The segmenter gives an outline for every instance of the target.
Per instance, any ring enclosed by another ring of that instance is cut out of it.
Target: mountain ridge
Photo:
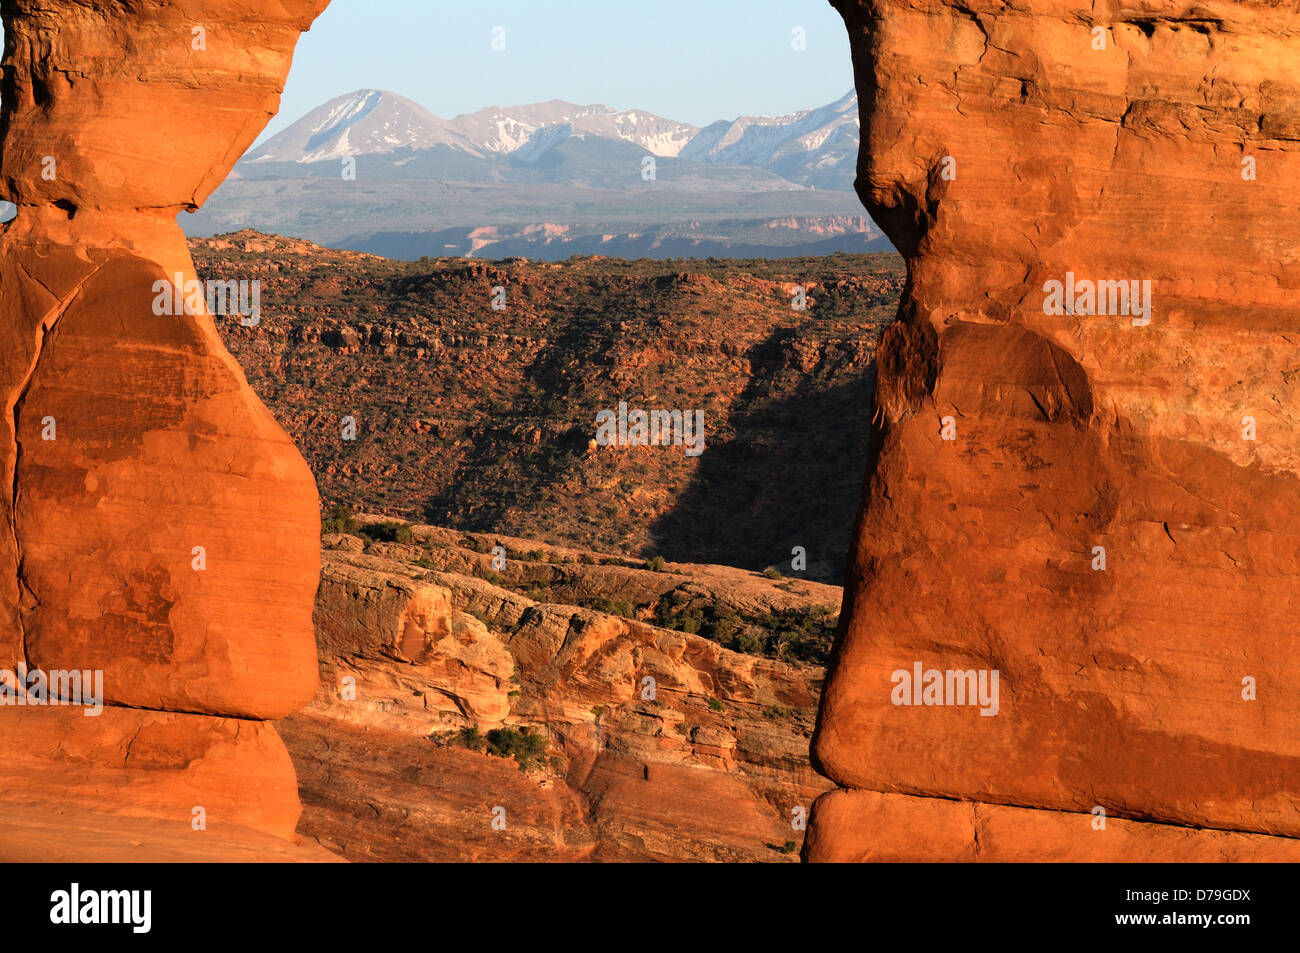
[[[362,89],[328,100],[245,155],[239,165],[254,175],[258,166],[291,163],[300,167],[351,156],[390,156],[408,149],[415,154],[442,146],[475,158],[536,157],[550,146],[567,138],[595,138],[633,145],[658,158],[690,160],[730,166],[751,166],[775,173],[799,186],[850,189],[859,141],[856,93],[851,90],[833,103],[780,116],[742,116],[699,127],[660,116],[643,109],[617,110],[604,104],[581,105],[558,99],[508,107],[490,106],[446,120],[412,100],[387,90]]]

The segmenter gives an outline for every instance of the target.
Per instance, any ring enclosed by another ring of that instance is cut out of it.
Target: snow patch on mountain
[[[365,89],[333,99],[314,110],[244,157],[246,161],[308,164],[345,157],[431,149],[441,145],[475,157],[512,156],[529,163],[562,138],[594,136],[629,143],[655,156],[729,165],[754,166],[805,186],[844,188],[851,180],[860,138],[856,93],[851,91],[832,104],[779,117],[749,116],[715,122],[702,129],[638,109],[619,111],[603,104],[579,105],[558,100],[504,108],[495,106],[446,120],[393,92]]]

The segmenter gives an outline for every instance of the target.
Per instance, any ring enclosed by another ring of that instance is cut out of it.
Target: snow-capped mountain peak
[[[639,109],[617,110],[603,104],[582,105],[556,100],[506,108],[495,106],[445,120],[409,99],[388,91],[364,89],[335,98],[315,109],[244,157],[246,162],[286,162],[309,164],[348,156],[381,155],[402,150],[426,150],[441,146],[482,159],[513,155],[525,162],[566,137],[595,137],[629,143],[654,155],[708,163],[758,167],[800,184],[844,189],[852,180],[860,136],[856,94],[852,91],[829,105],[777,117],[747,116],[715,122],[702,129]]]
[[[337,159],[349,155],[389,153],[401,148],[424,149],[443,144],[473,152],[469,143],[460,139],[448,123],[416,103],[392,92],[366,89],[335,98],[316,108],[245,157],[247,161],[260,162],[272,161],[308,163]]]
[[[486,152],[502,154],[511,152],[523,146],[534,133],[550,126],[571,125],[576,133],[591,134],[633,143],[658,156],[675,156],[698,131],[696,127],[662,118],[642,110],[617,111],[603,104],[581,106],[559,100],[506,108],[493,106],[475,113],[462,115],[450,121],[450,125]]]

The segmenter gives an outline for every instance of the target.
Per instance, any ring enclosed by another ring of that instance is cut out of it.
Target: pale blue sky
[[[854,85],[844,24],[826,0],[448,0],[334,0],[299,45],[280,111],[269,128],[271,134],[326,100],[359,88],[384,88],[413,99],[444,118],[494,105],[507,106],[552,99],[642,109],[696,125],[746,114],[778,115],[835,101]],[[504,26],[506,50],[492,50],[492,30]],[[807,49],[792,49],[793,28],[804,27]]]

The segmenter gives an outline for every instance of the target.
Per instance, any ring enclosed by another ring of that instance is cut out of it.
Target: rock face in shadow
[[[1264,3],[1133,3],[1120,8],[1049,0],[1010,10],[998,2],[836,0],[851,37],[864,134],[857,189],[909,263],[909,288],[879,350],[877,460],[854,537],[839,647],[824,697],[813,754],[826,774],[847,790],[819,801],[805,856],[815,859],[928,859],[969,856],[970,807],[936,808],[933,797],[1015,806],[1050,821],[1017,823],[1010,808],[976,807],[999,831],[993,859],[1206,859],[1225,835],[1128,824],[1100,829],[1097,815],[1300,838],[1300,678],[1295,591],[1300,564],[1295,295],[1300,277],[1294,246],[1300,149],[1300,68],[1289,53],[1299,28],[1285,9]],[[989,716],[952,694],[912,695],[896,674],[921,671],[999,673],[998,713]],[[1232,841],[1250,856],[1295,856],[1291,839]],[[1075,285],[1070,308],[1054,308],[1052,281]],[[1118,294],[1150,288],[1150,314]],[[935,817],[961,810],[950,839]],[[1105,291],[1104,305],[1087,301],[1085,281]]]
[[[7,491],[0,501],[0,669],[102,671],[105,709],[99,717],[54,705],[0,705],[0,761],[10,805],[54,797],[89,811],[160,819],[189,835],[195,807],[205,808],[207,830],[252,829],[288,838],[300,814],[292,763],[268,721],[295,711],[314,695],[317,673],[310,614],[319,571],[317,498],[311,473],[221,344],[200,292],[179,304],[169,287],[196,279],[175,215],[202,203],[275,111],[297,37],[324,7],[327,0],[280,0],[259,5],[255,19],[245,3],[223,0],[186,4],[8,0],[3,5],[5,32],[0,197],[18,205],[17,219],[0,228],[0,454]]]

